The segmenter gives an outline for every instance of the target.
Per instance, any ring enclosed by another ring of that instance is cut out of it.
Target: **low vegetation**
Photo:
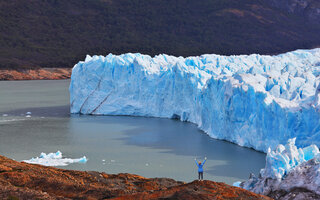
[[[183,0],[80,0],[11,0],[0,2],[0,68],[43,67],[72,67],[78,60],[83,60],[86,54],[98,54],[105,55],[109,53],[119,54],[129,52],[139,52],[152,55],[163,53],[179,56],[199,55],[206,53],[227,54],[225,55],[254,53],[267,54],[275,54],[301,48],[312,48],[320,46],[320,25],[306,21],[304,17],[286,12],[278,8],[274,8],[263,0],[205,0],[201,1]]]

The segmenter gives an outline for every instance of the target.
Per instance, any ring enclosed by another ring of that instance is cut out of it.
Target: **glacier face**
[[[151,57],[147,55],[129,53],[117,56],[110,54],[106,56],[87,56],[85,60],[76,64],[72,71],[70,87],[70,95],[71,113],[75,113],[99,115],[126,115],[155,117],[174,118],[194,123],[213,138],[228,140],[237,144],[266,152],[268,147],[274,148],[280,143],[284,143],[290,138],[297,137],[297,146],[302,147],[313,143],[320,146],[320,100],[319,96],[320,90],[320,48],[311,50],[299,50],[275,56],[247,55],[234,56],[206,55],[185,58],[166,55]]]
[[[320,153],[318,148],[315,144],[304,148],[296,148],[295,143],[296,137],[292,139],[289,139],[286,145],[278,145],[276,149],[273,152],[269,147],[266,159],[266,165],[264,169],[261,169],[259,177],[252,176],[251,174],[249,180],[242,182],[238,182],[234,183],[234,186],[238,186],[256,193],[266,195],[276,199],[320,199]],[[291,194],[296,194],[296,196]]]

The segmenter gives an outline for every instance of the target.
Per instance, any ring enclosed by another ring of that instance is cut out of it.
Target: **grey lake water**
[[[204,178],[215,181],[231,184],[235,181],[247,179],[251,172],[258,174],[260,169],[265,166],[265,154],[227,142],[213,139],[198,129],[194,124],[167,119],[119,116],[97,116],[69,115],[69,96],[68,89],[70,80],[40,81],[0,81],[0,154],[19,161],[33,157],[39,156],[41,152],[47,153],[61,151],[64,157],[77,158],[84,156],[88,157],[88,162],[84,164],[72,164],[60,168],[91,171],[99,171],[109,173],[133,173],[148,177],[167,177],[183,181],[191,181],[197,179],[197,168],[193,158],[202,159],[206,156],[208,159],[204,167]],[[26,117],[26,112],[32,112],[31,117]]]

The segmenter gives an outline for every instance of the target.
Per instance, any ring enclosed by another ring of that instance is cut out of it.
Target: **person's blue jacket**
[[[203,165],[205,164],[206,160],[206,159],[200,164],[199,165],[195,159],[195,162],[198,167],[198,172],[203,172]]]

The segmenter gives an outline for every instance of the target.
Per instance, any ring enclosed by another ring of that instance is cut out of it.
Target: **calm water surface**
[[[184,181],[190,181],[198,178],[194,161],[195,157],[200,158],[209,157],[205,167],[205,179],[223,182],[230,184],[235,181],[247,179],[250,172],[258,174],[259,170],[265,166],[265,154],[250,149],[237,146],[228,142],[212,139],[201,131],[193,124],[167,119],[115,116],[95,116],[69,115],[69,80],[49,81],[41,81],[0,81],[0,154],[4,155],[19,161],[37,156],[42,152],[55,152],[59,149],[65,157],[74,158],[85,156],[90,160],[85,164],[72,164],[63,168],[70,169],[103,171],[109,173],[119,173],[124,172],[133,173],[149,177],[168,177]],[[32,112],[31,118],[26,117],[26,112]]]

